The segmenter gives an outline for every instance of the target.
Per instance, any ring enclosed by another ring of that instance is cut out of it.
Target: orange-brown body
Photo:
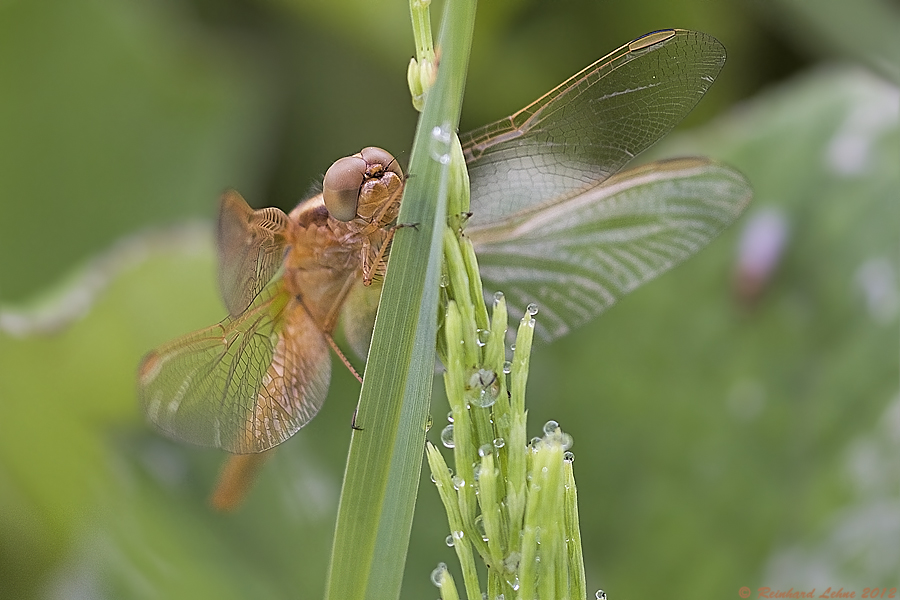
[[[367,149],[352,158],[347,172],[353,177],[336,197],[327,175],[323,193],[302,202],[287,215],[274,207],[254,211],[235,191],[222,196],[217,236],[222,294],[231,316],[221,323],[170,342],[147,355],[139,369],[139,394],[151,419],[175,437],[222,448],[236,454],[226,466],[212,503],[223,510],[235,506],[262,460],[260,454],[287,439],[315,415],[326,397],[331,371],[331,347],[356,376],[356,372],[330,337],[347,308],[347,338],[356,353],[366,355],[380,286],[370,286],[384,276],[403,189],[403,175],[386,152]],[[337,211],[354,215],[346,221],[338,220],[325,205],[330,201]]]
[[[284,259],[284,286],[291,296],[304,307],[321,330],[330,333],[334,330],[344,301],[355,286],[368,284],[384,275],[393,230],[385,227],[396,219],[403,182],[392,177],[390,184],[375,180],[360,196],[381,200],[385,209],[366,218],[360,217],[349,222],[342,222],[330,216],[320,194],[301,203],[288,214],[292,225],[289,231],[289,248]]]

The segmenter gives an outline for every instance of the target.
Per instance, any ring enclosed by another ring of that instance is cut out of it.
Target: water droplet
[[[453,413],[451,410],[447,415],[447,420],[449,423],[453,423],[454,421]]]
[[[531,316],[533,316],[537,314],[539,309],[537,304],[535,303],[531,303],[527,305],[526,309],[526,313]]]
[[[559,424],[554,420],[549,420],[544,424],[543,429],[545,435],[551,435],[555,433],[558,428],[559,430]]]
[[[477,329],[476,334],[477,344],[481,347],[485,347],[489,340],[491,332],[489,329]]]
[[[598,589],[595,594],[595,596],[596,600],[607,600],[607,595],[602,589]]]
[[[447,567],[446,563],[439,562],[437,566],[431,573],[430,577],[433,584],[437,587],[441,587],[441,581],[443,574],[447,571]]]
[[[504,560],[503,566],[506,572],[510,573],[514,573],[517,571],[521,558],[521,554],[518,552],[511,552]],[[523,532],[520,532],[520,538]]]
[[[489,369],[479,369],[479,379],[482,386],[487,387],[497,384],[497,374],[493,370]]]
[[[431,141],[430,152],[432,159],[444,165],[449,164],[450,160],[451,127],[448,121],[441,126],[436,126],[432,129],[431,136]]]
[[[445,539],[445,542],[448,547],[453,547],[454,543],[454,539],[453,539],[452,535],[447,535]]]
[[[502,369],[505,374],[510,374],[512,365],[511,361],[506,361],[503,363],[503,367]]]
[[[439,283],[441,288],[445,288],[449,286],[449,277],[447,273],[443,272],[441,274]]]
[[[480,457],[484,457],[493,453],[494,447],[492,444],[485,444],[478,448],[478,453]]]
[[[433,473],[432,473],[430,477],[432,483],[437,483],[437,479],[435,477]]]
[[[472,404],[482,408],[487,408],[491,406],[496,402],[498,395],[492,386],[491,388],[484,389],[479,392],[476,398],[473,398]]]
[[[537,450],[540,446],[542,443],[542,438],[538,437],[533,437],[530,441],[530,446],[531,446],[533,450]]]
[[[435,126],[432,131],[432,137],[437,141],[444,143],[449,144],[450,140],[450,128],[449,123],[445,123],[441,126]]]
[[[562,433],[559,437],[559,441],[561,446],[564,451],[570,449],[573,444],[573,439],[571,435],[567,433]]]
[[[573,463],[575,458],[574,455],[575,454],[570,451],[566,451],[564,454],[564,461],[568,463]]]
[[[449,423],[441,432],[441,441],[444,446],[448,448],[454,448],[453,429],[453,425]]]
[[[500,390],[499,381],[495,372],[489,369],[480,368],[472,372],[469,378],[466,393],[467,399],[470,404],[483,408],[491,407],[496,401]]]
[[[499,302],[503,300],[505,294],[501,291],[496,291],[493,296],[494,303],[495,307]]]
[[[464,537],[464,532],[461,530],[455,530],[451,533],[455,541],[459,541],[463,539]]]
[[[505,440],[501,437],[498,437],[493,440],[493,446],[498,449],[503,448],[505,444]]]
[[[458,475],[452,476],[452,481],[454,489],[458,490],[464,487],[466,483],[464,479]]]
[[[511,344],[510,347],[510,351],[515,352],[516,348],[516,346],[515,344]]]
[[[481,463],[479,462],[475,462],[472,466],[474,477],[476,481],[478,481],[481,471]]]
[[[485,528],[484,523],[483,515],[478,515],[475,519],[474,523],[476,530],[485,543],[488,539]]]

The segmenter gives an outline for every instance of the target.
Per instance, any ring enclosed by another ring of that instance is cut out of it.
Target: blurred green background
[[[205,505],[223,455],[170,442],[147,428],[135,402],[133,373],[142,354],[161,342],[222,319],[209,226],[220,190],[236,186],[254,206],[293,207],[335,159],[374,143],[390,150],[405,164],[416,120],[406,89],[406,65],[414,50],[406,2],[290,0],[10,0],[0,3],[0,318],[0,598],[316,598],[322,595],[357,383],[337,367],[328,404],[319,416],[275,454],[241,512],[219,516]],[[612,597],[735,597],[739,586],[808,589],[886,587],[900,585],[900,398],[898,394],[898,257],[900,134],[897,121],[900,6],[886,0],[625,2],[503,0],[481,4],[462,122],[464,131],[511,113],[605,53],[646,32],[667,27],[698,29],[720,38],[730,55],[719,81],[680,130],[652,151],[653,157],[707,154],[743,170],[757,191],[747,215],[699,256],[637,292],[588,327],[535,352],[529,389],[530,425],[536,435],[550,417],[573,435],[589,589],[604,588]],[[736,301],[733,288],[741,229],[764,210],[788,226],[784,253],[761,296],[753,303]],[[427,575],[439,560],[455,564],[437,494],[423,475],[402,597],[436,597]],[[448,409],[438,393],[431,410],[438,425]]]

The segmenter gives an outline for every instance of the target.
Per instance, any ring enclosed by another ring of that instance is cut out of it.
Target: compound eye
[[[359,152],[369,166],[376,164],[381,164],[385,171],[390,171],[402,178],[402,171],[398,163],[390,153],[383,149],[376,147],[367,147]]]
[[[359,193],[365,177],[367,168],[366,160],[357,156],[352,156],[339,159],[327,170],[323,183],[323,196],[325,205],[332,217],[340,221],[346,222],[354,219],[357,215]]]

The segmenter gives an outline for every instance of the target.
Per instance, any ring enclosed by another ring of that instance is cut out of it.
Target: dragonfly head
[[[379,200],[387,191],[389,196],[394,196],[394,190],[402,187],[403,174],[395,158],[385,150],[375,147],[367,147],[357,154],[339,159],[327,170],[323,183],[323,194],[325,206],[335,219],[346,222],[358,217],[370,219],[381,202]]]

